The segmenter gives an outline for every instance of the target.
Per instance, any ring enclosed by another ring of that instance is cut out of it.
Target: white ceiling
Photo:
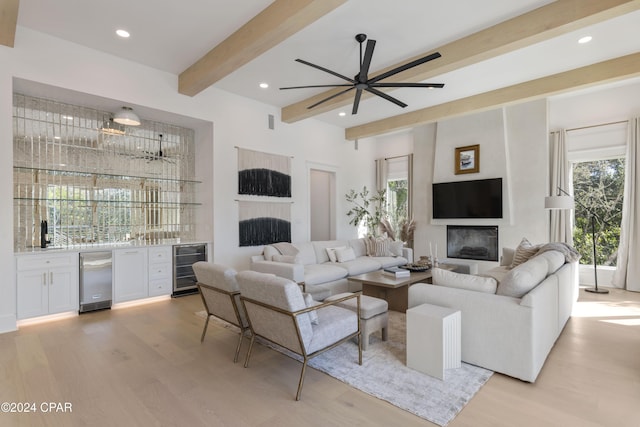
[[[322,92],[322,89],[278,90],[282,86],[343,83],[335,77],[294,61],[300,58],[352,77],[358,72],[359,50],[354,35],[364,33],[377,41],[371,67],[372,71],[381,69],[549,3],[537,0],[466,0],[442,1],[414,0],[350,0],[328,14],[215,84],[218,88],[280,108]],[[111,0],[107,2],[93,2],[85,0],[20,0],[19,25],[178,75],[215,46],[270,4],[271,0],[182,0],[178,2],[151,0]],[[410,105],[403,109],[377,97],[361,101],[358,115],[352,116],[349,107],[339,109],[347,112],[346,117],[338,117],[338,109],[316,116],[320,120],[346,128],[502,87],[640,51],[640,10],[596,25],[452,72],[429,79],[430,82],[445,83],[445,89],[398,89],[391,94]],[[121,39],[114,34],[119,27],[131,32],[130,39]],[[587,34],[594,37],[591,43],[579,45],[576,39]],[[269,82],[269,89],[259,89],[258,82]],[[20,44],[18,31],[16,45]]]

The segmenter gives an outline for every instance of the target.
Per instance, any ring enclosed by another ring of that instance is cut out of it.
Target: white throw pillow
[[[325,249],[330,261],[335,263],[336,261],[337,263],[336,250],[340,249],[344,249],[347,247],[345,246],[340,246],[342,247],[327,248]]]
[[[543,257],[536,256],[510,270],[505,276],[498,287],[496,294],[508,296],[517,298],[521,298],[538,285],[547,275],[549,268],[548,261]]]
[[[319,304],[319,303],[313,300],[312,295],[308,293],[303,294],[306,307],[308,308]],[[312,324],[317,325],[318,325],[319,321],[317,311],[314,310],[309,312],[309,317]]]
[[[434,268],[432,271],[432,280],[434,285],[457,288],[462,289],[487,293],[496,294],[497,280],[491,277],[477,276],[467,274],[463,274],[438,268]]]
[[[346,248],[338,249],[335,251],[338,262],[342,263],[344,262],[351,261],[356,259],[354,250],[350,247],[344,247]]]
[[[391,241],[389,247],[390,252],[392,256],[402,256],[403,252],[404,242],[400,241]]]
[[[272,260],[272,261],[277,262],[281,262],[285,263],[296,264],[300,263],[298,258],[297,256],[285,255],[273,255]]]
[[[503,248],[502,252],[502,256],[500,262],[500,266],[510,266],[513,262],[514,255],[515,253],[515,249],[509,248]]]

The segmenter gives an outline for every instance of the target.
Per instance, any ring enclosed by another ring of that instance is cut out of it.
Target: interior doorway
[[[325,240],[334,240],[336,236],[336,219],[335,207],[336,203],[335,199],[336,187],[335,182],[336,176],[334,171],[311,168],[309,171],[309,180],[310,186],[309,190],[310,236],[310,241]]]

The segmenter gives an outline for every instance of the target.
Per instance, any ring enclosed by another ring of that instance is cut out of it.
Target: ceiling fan
[[[168,158],[165,154],[162,149],[162,144],[163,134],[158,134],[159,140],[159,150],[155,152],[149,151],[143,151],[143,155],[139,156],[139,158],[146,159],[148,163],[152,161],[159,160],[168,161],[173,163],[174,161]]]
[[[404,87],[425,88],[442,88],[445,84],[437,83],[381,83],[380,81],[396,74],[427,62],[441,57],[440,53],[436,52],[405,64],[371,78],[368,75],[376,40],[368,39],[363,58],[362,44],[368,37],[364,34],[358,34],[354,37],[360,45],[360,68],[359,73],[352,78],[343,75],[336,72],[301,59],[294,60],[333,75],[349,82],[348,84],[314,85],[287,87],[279,88],[282,90],[308,88],[337,87],[346,87],[348,88],[328,97],[307,107],[309,109],[313,108],[323,103],[350,91],[354,89],[356,90],[352,111],[352,114],[357,114],[361,96],[363,90],[369,92],[395,104],[403,108],[407,106],[405,103],[379,90],[378,88],[400,88]]]

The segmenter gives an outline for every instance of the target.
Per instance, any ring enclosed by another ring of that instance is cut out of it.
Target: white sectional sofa
[[[291,245],[298,253],[294,255],[283,255],[278,245],[266,245],[262,255],[252,256],[250,264],[250,270],[266,273],[271,273],[299,283],[304,283],[305,291],[311,294],[315,300],[321,301],[329,296],[344,292],[352,292],[361,290],[361,284],[348,282],[347,277],[394,266],[398,266],[413,262],[413,249],[403,247],[401,241],[391,245],[385,256],[368,256],[365,238],[347,240],[316,241],[297,243]],[[335,261],[330,260],[328,248],[334,249]]]
[[[462,361],[530,382],[535,381],[550,351],[569,318],[578,294],[578,269],[577,260],[567,261],[565,254],[556,250],[547,250],[512,268],[509,255],[514,253],[506,249],[501,265],[488,273],[486,277],[465,275],[433,269],[433,284],[415,284],[409,290],[409,308],[425,303],[461,310],[462,346]]]

